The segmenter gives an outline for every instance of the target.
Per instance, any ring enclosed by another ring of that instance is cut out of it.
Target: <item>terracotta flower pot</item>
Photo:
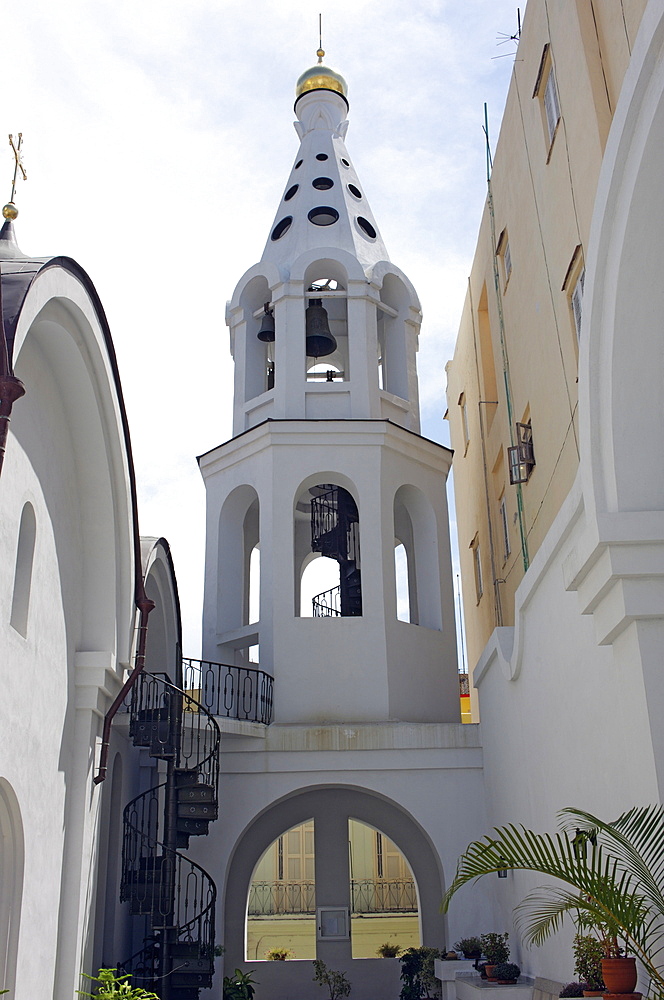
[[[497,981],[493,975],[493,972],[495,968],[495,964],[485,964],[485,973],[488,980],[493,982]]]
[[[637,981],[636,959],[632,957],[624,957],[622,958],[602,959],[602,974],[607,993],[614,994],[633,994]]]

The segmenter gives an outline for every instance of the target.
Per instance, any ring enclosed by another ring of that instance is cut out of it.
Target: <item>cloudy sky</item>
[[[326,63],[343,73],[349,85],[349,149],[391,257],[412,278],[425,310],[419,361],[424,435],[447,444],[444,365],[451,356],[486,190],[483,103],[488,102],[492,145],[496,142],[516,45],[503,40],[517,29],[516,0],[321,0],[312,5],[301,0],[178,0],[26,0],[3,4],[3,65],[2,132],[23,133],[28,182],[19,184],[17,233],[22,250],[33,255],[63,254],[75,258],[92,277],[106,310],[116,346],[130,422],[139,489],[141,533],[166,536],[172,547],[182,601],[185,652],[198,656],[203,575],[204,491],[195,458],[231,435],[232,367],[224,318],[225,303],[243,272],[259,260],[297,149],[293,109],[295,80],[315,59],[321,10]],[[0,141],[0,199],[9,199],[14,159],[6,139]]]

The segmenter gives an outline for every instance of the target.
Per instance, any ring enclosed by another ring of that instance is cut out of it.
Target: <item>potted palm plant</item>
[[[443,900],[443,907],[446,911],[454,894],[467,882],[500,870],[529,870],[553,877],[560,883],[543,886],[530,893],[517,908],[518,922],[527,944],[541,944],[561,926],[565,914],[570,913],[583,925],[601,928],[603,977],[608,990],[617,989],[609,974],[627,949],[640,959],[651,982],[653,994],[664,995],[664,973],[660,961],[664,938],[664,877],[661,861],[664,851],[664,805],[632,808],[613,822],[605,822],[583,810],[569,807],[561,812],[562,831],[555,835],[536,833],[524,827],[511,824],[494,830],[493,834],[471,844],[459,860],[456,876]],[[631,993],[636,985],[636,964],[633,956],[625,963],[631,967],[631,979],[617,985],[622,992]]]

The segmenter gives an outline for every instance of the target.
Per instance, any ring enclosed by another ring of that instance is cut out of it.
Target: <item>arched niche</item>
[[[337,563],[338,572],[324,574],[328,581],[334,576],[337,582],[332,588],[325,586],[313,600],[312,617],[354,617],[362,614],[361,556],[360,541],[360,517],[355,486],[347,477],[333,473],[322,473],[307,478],[299,487],[294,499],[294,577],[295,583],[294,606],[296,616],[306,616],[302,606],[302,580],[305,569],[311,566],[315,569],[316,556]]]
[[[407,860],[418,888],[420,938],[424,945],[437,947],[445,937],[445,919],[440,912],[440,901],[444,893],[443,873],[439,858],[428,836],[411,815],[393,800],[358,787],[333,785],[300,790],[272,804],[251,822],[238,839],[228,862],[224,903],[224,918],[226,959],[230,964],[244,960],[246,907],[252,877],[259,860],[274,841],[286,830],[313,820],[315,835],[315,856],[326,858],[316,871],[316,906],[350,904],[350,870],[348,844],[349,820],[354,820],[380,831],[398,847]],[[301,974],[303,987],[312,973],[308,964]],[[349,940],[346,957],[351,958]],[[317,950],[321,958],[321,941]]]
[[[168,674],[172,682],[179,684],[181,628],[180,607],[176,580],[169,546],[165,539],[143,538],[141,542],[146,595],[154,602],[155,606],[151,612],[148,621],[146,648],[146,667],[149,671]]]
[[[47,265],[32,281],[19,315],[13,352],[15,374],[27,385],[40,385],[40,392],[26,399],[13,413],[12,432],[28,455],[40,482],[52,484],[44,496],[58,554],[58,564],[71,648],[82,650],[110,650],[124,663],[129,659],[134,576],[131,471],[127,432],[123,416],[120,384],[108,328],[92,285],[82,271],[79,281],[64,266]],[[49,428],[48,448],[44,448],[44,426]]]
[[[0,982],[13,993],[16,983],[16,969],[22,902],[24,871],[24,838],[20,807],[13,789],[7,780],[0,778],[0,885],[3,889],[0,893]]]
[[[240,302],[244,324],[244,400],[247,401],[273,388],[276,376],[275,367],[275,342],[280,331],[275,330],[275,341],[267,342],[258,339],[258,334],[265,315],[265,305],[271,310],[272,294],[265,275],[255,275],[244,287],[240,296]]]
[[[22,635],[27,636],[28,617],[31,591],[36,533],[36,521],[34,509],[31,503],[26,502],[22,509],[17,542],[15,567],[10,622],[14,629]]]
[[[434,509],[426,496],[417,488],[411,485],[403,485],[397,491],[394,498],[394,536],[396,541],[404,546],[407,562],[409,607],[411,623],[437,630],[442,629],[442,618],[438,530]]]
[[[238,487],[229,494],[222,507],[219,528],[219,553],[218,564],[220,571],[218,582],[218,620],[222,632],[240,628],[249,623],[251,564],[252,552],[259,543],[260,529],[260,513],[258,496],[254,488],[248,485]]]
[[[664,509],[664,464],[660,461],[664,427],[661,380],[664,358],[661,323],[664,306],[664,285],[661,280],[661,258],[664,206],[661,196],[661,179],[664,168],[664,15],[655,3],[647,5],[630,66],[612,124],[598,185],[584,290],[584,306],[580,338],[579,385],[582,462],[592,473],[586,484],[590,509],[596,507],[598,513],[660,511]]]

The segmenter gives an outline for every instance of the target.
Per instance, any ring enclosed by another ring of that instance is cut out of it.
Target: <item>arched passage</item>
[[[313,820],[316,864],[316,906],[350,907],[350,872],[348,842],[349,820],[353,820],[380,831],[402,851],[410,866],[417,889],[420,917],[421,940],[426,945],[437,946],[444,938],[444,919],[438,910],[444,889],[441,864],[427,835],[415,820],[394,801],[359,788],[334,786],[305,790],[276,802],[257,817],[244,832],[235,847],[228,865],[224,910],[226,960],[232,967],[244,961],[246,907],[252,875],[259,860],[274,841],[287,830]],[[317,942],[317,955],[327,961],[352,961],[350,936],[347,941]],[[302,970],[302,986],[308,985],[309,969]]]

